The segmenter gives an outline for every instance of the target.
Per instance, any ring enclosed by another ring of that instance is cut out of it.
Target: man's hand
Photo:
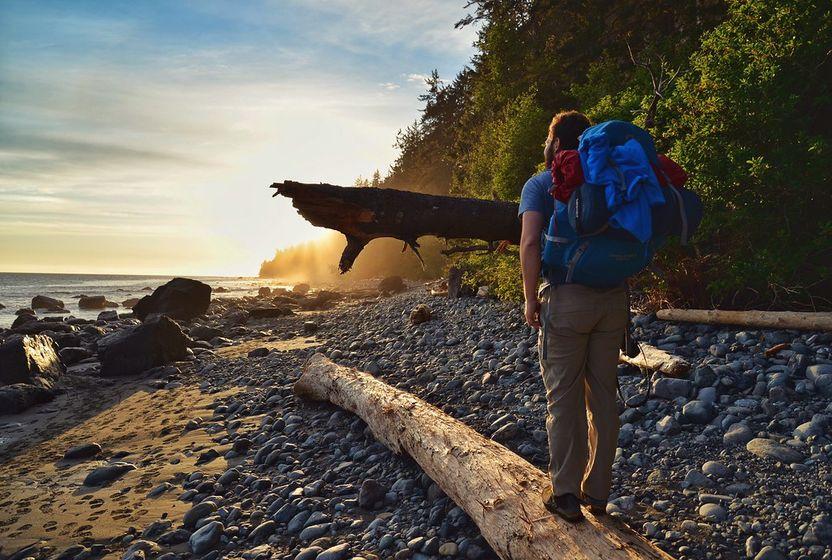
[[[526,323],[533,328],[538,329],[541,327],[540,322],[540,301],[535,297],[533,300],[526,300],[525,305],[525,315]]]

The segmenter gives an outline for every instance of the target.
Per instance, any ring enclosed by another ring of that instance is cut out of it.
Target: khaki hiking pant
[[[550,454],[549,470],[555,495],[572,494],[579,496],[581,492],[595,499],[606,500],[610,494],[613,462],[617,445],[619,422],[617,403],[617,365],[620,347],[628,320],[628,299],[625,287],[601,291],[576,284],[556,285],[541,288],[541,328],[538,345],[543,379],[547,398],[547,417],[546,424]]]

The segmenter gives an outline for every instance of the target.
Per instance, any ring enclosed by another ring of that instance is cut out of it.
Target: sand
[[[0,423],[0,539],[6,553],[41,540],[58,549],[76,543],[104,542],[125,535],[130,527],[140,528],[162,518],[178,523],[190,504],[176,500],[183,476],[196,470],[194,465],[202,449],[210,447],[223,452],[224,448],[215,446],[206,430],[184,431],[187,421],[198,416],[208,420],[213,413],[208,407],[214,400],[241,391],[237,388],[210,395],[202,394],[193,383],[178,387],[155,389],[149,380],[106,380],[79,377],[74,380],[75,388],[48,404],[21,415],[4,417]],[[113,460],[129,462],[138,467],[104,488],[85,487],[81,484],[88,472]],[[69,462],[61,460],[66,449],[85,442],[98,442],[103,448],[99,456],[89,460]],[[197,469],[207,473],[221,472],[233,465],[221,456]],[[174,486],[156,498],[146,498],[152,489],[167,481]],[[249,426],[257,418],[247,418],[241,428]]]

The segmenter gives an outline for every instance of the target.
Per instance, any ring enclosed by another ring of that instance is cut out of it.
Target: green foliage
[[[516,250],[503,253],[496,253],[470,254],[459,258],[456,263],[464,272],[464,280],[467,286],[475,290],[480,286],[485,285],[490,286],[492,294],[499,298],[514,301],[522,300],[523,296],[522,278],[520,272],[519,255]]]
[[[689,184],[705,199],[706,214],[693,249],[670,245],[661,252],[657,263],[662,273],[644,275],[639,281],[653,300],[696,305],[832,305],[832,55],[832,5],[826,0],[719,0],[634,2],[535,0],[517,2],[471,0],[472,15],[460,24],[479,23],[478,51],[467,68],[447,85],[434,73],[427,82],[422,116],[398,135],[400,155],[380,185],[420,191],[446,193],[452,184],[455,194],[516,201],[527,177],[540,167],[549,117],[563,109],[582,109],[596,122],[616,118],[643,124],[654,97],[654,78],[679,76],[662,90],[653,131],[660,149],[678,160],[690,174]],[[488,284],[500,297],[519,298],[521,289],[517,254],[457,255],[474,284]]]
[[[543,143],[539,131],[546,128],[548,116],[536,103],[534,92],[527,92],[514,100],[506,106],[497,120],[485,126],[483,131],[464,164],[467,172],[458,188],[459,192],[483,198],[494,198],[504,200],[517,200],[523,184],[534,171],[541,157]]]
[[[829,3],[780,0],[731,1],[728,19],[703,38],[701,47],[691,58],[691,69],[682,79],[666,106],[671,115],[665,138],[672,143],[672,154],[691,174],[690,185],[704,197],[707,210],[700,237],[700,249],[713,256],[707,276],[708,290],[717,303],[739,295],[739,302],[771,301],[786,295],[792,300],[817,296],[829,299],[832,293],[818,289],[818,282],[832,275],[832,259],[818,260],[832,251],[832,237],[822,234],[832,218],[832,90],[829,49],[832,44],[832,17]]]

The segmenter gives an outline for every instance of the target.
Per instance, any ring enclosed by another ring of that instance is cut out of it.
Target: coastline
[[[438,558],[440,547],[451,557],[486,559],[495,557],[470,520],[409,459],[393,455],[374,439],[362,421],[327,404],[313,404],[295,399],[291,390],[305,360],[315,352],[363,370],[428,401],[542,468],[548,460],[544,431],[545,401],[536,360],[536,334],[524,325],[517,307],[487,298],[444,299],[430,294],[431,285],[418,285],[399,295],[381,296],[368,290],[340,294],[322,309],[301,309],[280,317],[253,319],[248,314],[276,297],[215,297],[206,315],[182,325],[192,333],[197,324],[220,330],[222,334],[191,348],[194,356],[131,378],[96,378],[94,360],[86,373],[68,373],[66,393],[19,416],[0,416],[1,425],[21,424],[22,441],[0,452],[0,478],[15,481],[0,499],[6,506],[0,520],[1,554],[9,555],[25,544],[38,543],[24,554],[42,559],[71,549],[74,555],[120,554],[137,560],[136,550],[168,560],[181,557],[311,558],[339,545],[358,558]],[[799,355],[788,349],[766,358],[763,349],[786,338],[820,365],[829,360],[827,335],[672,324],[637,315],[637,338],[669,348],[695,364],[684,396],[654,395],[640,406],[620,410],[623,424],[614,471],[614,492],[609,511],[675,556],[697,558],[775,543],[808,548],[808,532],[822,530],[830,505],[817,498],[830,493],[832,448],[792,434],[800,424],[831,408],[829,396],[798,391],[801,376],[795,375],[782,402],[755,393]],[[726,441],[726,434],[739,424],[795,450],[802,459],[791,464],[758,455]],[[704,425],[676,420],[682,408],[707,389],[717,389],[716,418]],[[99,489],[82,487],[83,478],[94,468],[119,461],[137,467]],[[62,464],[63,453],[73,445],[95,441],[103,450],[95,459]],[[207,526],[223,528],[209,549],[192,554],[192,535]],[[644,390],[639,376],[621,368],[622,393],[629,398]],[[432,309],[432,319],[417,326],[409,322],[410,311],[421,303]],[[789,537],[789,525],[793,519],[807,520],[803,531]],[[377,491],[373,500],[363,495],[367,479]],[[69,531],[63,521],[81,515]]]

